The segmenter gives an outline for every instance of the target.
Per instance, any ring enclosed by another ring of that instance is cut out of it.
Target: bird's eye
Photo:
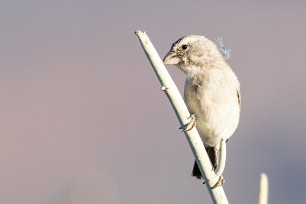
[[[185,50],[188,48],[188,45],[184,44],[183,46],[182,44],[182,49]]]

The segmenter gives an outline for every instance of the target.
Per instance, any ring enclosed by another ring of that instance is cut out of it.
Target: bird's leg
[[[217,164],[217,168],[215,169],[215,173],[219,178],[217,182],[212,188],[213,189],[224,184],[225,181],[222,175],[223,172],[225,167],[226,155],[226,140],[222,138],[220,144],[220,150],[219,152],[218,148],[214,148],[215,152],[216,153],[217,153],[216,159],[218,160]]]
[[[220,149],[219,151],[216,147],[215,150],[216,152],[217,150],[217,154],[216,158],[219,160],[215,163],[217,163],[217,168],[215,169],[215,173],[218,177],[219,176],[223,173],[225,167],[226,157],[226,140],[222,138],[220,144]]]
[[[218,147],[214,147],[213,151],[214,149],[214,161],[213,166],[215,170],[219,167],[219,148]]]
[[[182,129],[183,132],[189,131],[196,126],[196,116],[193,114],[191,115],[187,118],[191,120],[187,123],[187,124],[182,127],[178,128],[181,129]]]

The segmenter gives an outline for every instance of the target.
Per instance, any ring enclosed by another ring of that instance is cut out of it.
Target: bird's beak
[[[175,52],[171,51],[169,51],[166,55],[163,60],[164,64],[170,65],[174,65],[178,64],[181,60],[180,59],[176,54]]]

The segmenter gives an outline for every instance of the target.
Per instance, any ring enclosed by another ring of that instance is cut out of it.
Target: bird
[[[184,72],[186,76],[184,91],[184,100],[191,115],[194,115],[196,119],[196,127],[212,164],[213,168],[216,169],[218,165],[219,152],[221,140],[227,141],[234,133],[239,123],[241,104],[240,84],[235,74],[227,62],[229,55],[229,49],[225,47],[221,38],[219,38],[219,46],[215,43],[204,36],[196,35],[188,35],[182,37],[172,44],[170,50],[165,56],[163,60],[165,65],[174,65]],[[195,161],[191,175],[203,180],[199,167]]]

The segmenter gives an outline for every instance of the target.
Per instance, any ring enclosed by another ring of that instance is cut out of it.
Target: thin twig
[[[268,178],[266,174],[264,173],[263,172],[260,176],[259,187],[259,195],[258,204],[268,204]]]

